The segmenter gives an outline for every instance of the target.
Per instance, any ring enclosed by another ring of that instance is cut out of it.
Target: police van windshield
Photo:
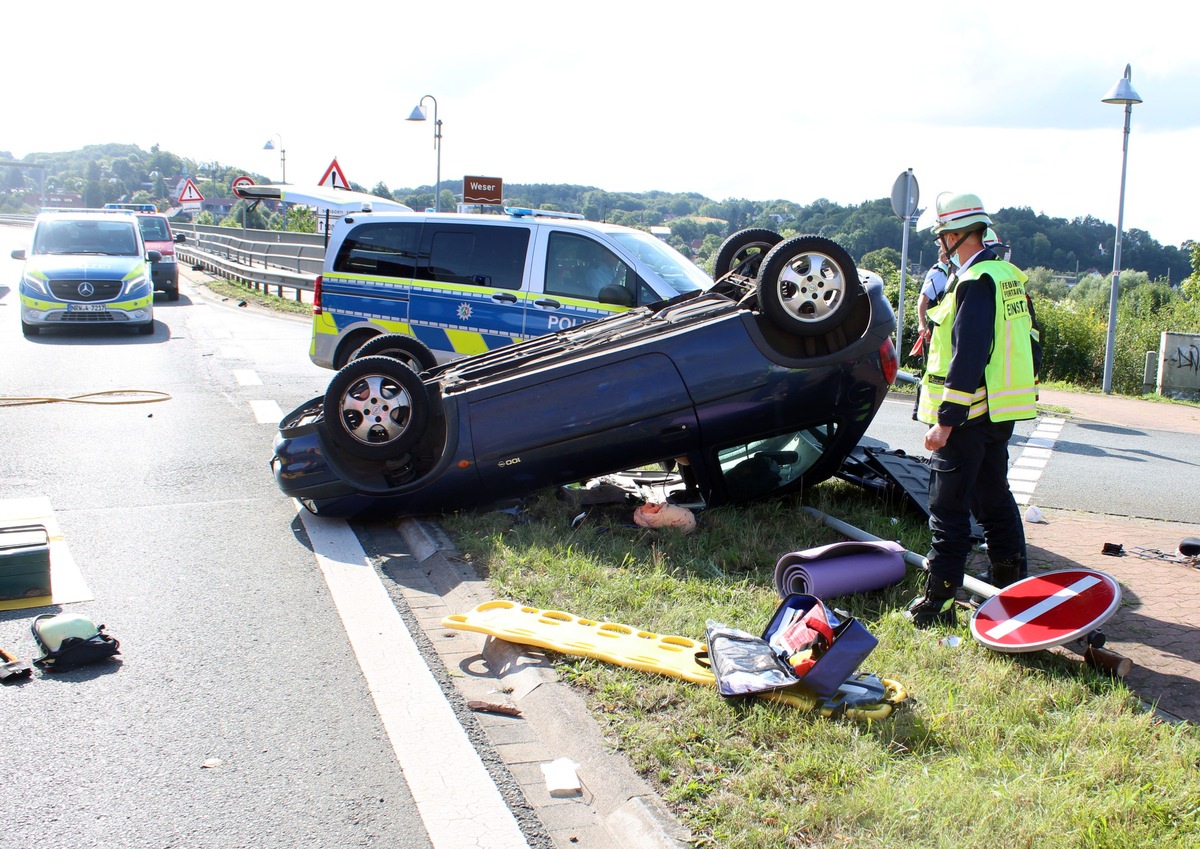
[[[51,220],[42,222],[36,230],[33,247],[33,254],[87,254],[125,256],[138,256],[138,244],[132,221],[90,219],[86,220]]]
[[[660,239],[648,233],[638,232],[628,232],[612,233],[613,238],[640,261],[647,266],[678,293],[706,290],[712,286],[713,281],[705,272]]]

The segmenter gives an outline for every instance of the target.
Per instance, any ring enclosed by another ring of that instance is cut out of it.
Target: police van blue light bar
[[[561,218],[578,220],[582,220],[586,217],[581,214],[528,208],[506,207],[504,209],[505,213],[513,217],[542,217]]]

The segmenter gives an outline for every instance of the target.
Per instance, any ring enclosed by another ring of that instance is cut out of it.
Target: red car
[[[174,234],[165,215],[141,213],[137,215],[143,240],[147,250],[158,251],[162,256],[161,260],[152,264],[152,277],[155,290],[163,291],[171,302],[179,299],[178,271],[175,253],[175,244],[184,242],[186,238],[185,234]]]

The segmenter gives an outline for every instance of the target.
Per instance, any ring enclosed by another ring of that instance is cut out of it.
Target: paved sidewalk
[[[1200,569],[1188,564],[1137,556],[1137,548],[1175,555],[1181,539],[1200,536],[1200,502],[1198,498],[1196,523],[1163,522],[1102,514],[1042,509],[1046,523],[1025,523],[1031,569],[1090,568],[1110,574],[1123,586],[1122,607],[1102,629],[1108,639],[1107,647],[1131,658],[1135,665],[1125,680],[1133,691],[1168,715],[1200,724]],[[1094,394],[1042,390],[1039,401],[1066,410],[1068,418],[1114,424],[1141,429],[1200,434],[1200,407]],[[1102,554],[1105,542],[1123,546],[1125,556],[1115,557]]]

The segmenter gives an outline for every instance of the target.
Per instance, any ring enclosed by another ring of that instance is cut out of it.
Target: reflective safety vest
[[[944,400],[968,407],[968,422],[985,415],[996,422],[1036,418],[1036,379],[1031,341],[1034,330],[1024,286],[1027,276],[1013,265],[1002,260],[985,260],[969,267],[952,285],[941,302],[927,312],[930,322],[934,323],[926,370],[922,379],[917,414],[919,421],[936,425],[938,410]],[[953,352],[952,333],[957,307],[956,288],[964,282],[975,280],[986,274],[994,280],[996,301],[994,332],[991,353],[985,367],[983,385],[970,392],[944,387]]]

